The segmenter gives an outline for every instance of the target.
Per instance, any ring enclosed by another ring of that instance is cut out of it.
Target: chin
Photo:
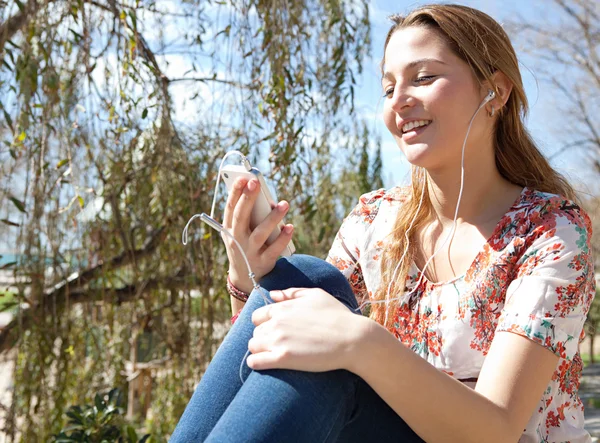
[[[434,166],[435,162],[437,156],[435,155],[434,150],[429,147],[429,145],[421,143],[409,145],[402,143],[401,150],[410,164],[414,166],[421,167],[426,169]]]

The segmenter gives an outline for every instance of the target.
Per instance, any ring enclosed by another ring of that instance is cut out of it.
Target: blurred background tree
[[[154,441],[166,441],[229,325],[229,300],[224,288],[226,256],[220,239],[198,223],[191,226],[188,247],[181,246],[181,232],[190,215],[210,209],[217,169],[223,153],[234,148],[245,152],[292,207],[287,221],[296,224],[295,241],[298,251],[324,257],[343,218],[362,193],[382,187],[382,144],[356,110],[355,89],[371,48],[369,0],[300,0],[293,2],[242,0],[4,0],[0,0],[0,255],[0,309],[11,319],[0,331],[0,374],[12,373],[11,397],[0,397],[0,430],[12,441],[47,441],[66,427],[69,406],[93,404],[95,394],[116,387],[126,394],[126,419]],[[555,91],[562,120],[554,132],[561,147],[552,155],[555,166],[565,153],[581,155],[600,172],[600,120],[599,2],[592,0],[549,0],[544,7],[553,11],[549,20],[504,20],[518,49],[533,62],[542,86]],[[595,333],[600,316],[596,301],[586,327]],[[592,197],[586,199],[596,226],[599,203]],[[217,219],[227,194],[221,189]],[[599,247],[596,230],[594,249]]]
[[[296,225],[297,250],[324,257],[344,214],[363,190],[381,186],[381,157],[355,112],[354,89],[370,44],[367,1],[303,0],[292,2],[244,0],[131,1],[103,0],[11,0],[0,4],[0,141],[2,251],[6,251],[1,271],[11,282],[2,308],[12,313],[12,320],[0,331],[0,351],[14,367],[12,398],[2,399],[3,431],[10,440],[45,441],[64,427],[69,405],[91,403],[95,393],[115,386],[127,393],[127,416],[159,441],[166,440],[229,325],[229,300],[224,288],[226,257],[220,238],[198,224],[191,227],[188,247],[181,245],[181,231],[191,214],[209,210],[219,161],[226,151],[237,148],[248,155],[292,206],[288,220]],[[361,176],[360,187],[347,187],[342,179]],[[218,212],[226,196],[222,190]]]
[[[520,17],[507,21],[507,28],[514,37],[517,47],[535,63],[535,73],[539,81],[539,87],[551,89],[555,94],[554,106],[558,109],[561,119],[555,126],[548,122],[548,128],[558,140],[558,148],[549,158],[556,164],[566,157],[579,157],[596,172],[600,172],[600,80],[600,3],[596,0],[551,0],[546,3],[544,12],[553,19],[533,21]],[[588,191],[580,194],[586,208],[592,219],[594,230],[592,244],[595,258],[600,250],[600,206],[599,189],[594,188],[596,180],[586,183]],[[595,336],[600,326],[600,297],[595,297],[584,328],[588,337],[587,348],[580,351],[588,353],[592,364],[595,360]]]
[[[556,136],[560,146],[550,157],[553,161],[563,155],[581,155],[587,162],[595,167],[596,172],[600,172],[600,81],[600,3],[596,0],[547,0],[543,11],[537,16],[543,20],[534,21],[519,17],[506,21],[506,27],[514,38],[515,45],[534,65],[536,78],[539,78],[539,87],[553,91],[555,99],[552,105],[557,107],[560,120],[555,127],[549,125],[548,129]]]

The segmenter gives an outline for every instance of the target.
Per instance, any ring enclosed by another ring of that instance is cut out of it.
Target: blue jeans
[[[225,338],[206,371],[184,412],[170,440],[171,443],[208,442],[231,442],[240,443],[263,442],[285,443],[356,442],[424,442],[411,429],[373,390],[363,379],[345,369],[318,373],[282,369],[251,371],[244,361],[242,368],[243,384],[240,379],[240,365],[248,349],[247,344],[253,333],[254,326],[251,321],[252,312],[265,304],[261,293],[253,291],[239,317]],[[291,257],[278,259],[275,269],[261,280],[261,286],[267,290],[286,289],[292,287],[319,287],[331,294],[356,313],[358,306],[354,295],[345,277],[334,267],[325,261],[309,256],[297,254]]]

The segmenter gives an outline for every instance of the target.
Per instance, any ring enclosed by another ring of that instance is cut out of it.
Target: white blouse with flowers
[[[590,245],[591,223],[586,213],[574,203],[559,196],[525,188],[517,200],[504,216],[465,274],[449,281],[433,283],[424,278],[413,293],[412,303],[402,305],[393,315],[394,322],[391,331],[402,343],[440,370],[463,382],[476,381],[494,336],[497,331],[509,331],[526,337],[547,348],[560,357],[557,367],[522,435],[519,443],[565,442],[578,443],[592,441],[584,428],[584,407],[578,395],[582,363],[578,348],[584,336],[583,325],[595,292],[594,268]],[[350,282],[359,304],[373,296],[381,284],[380,258],[398,211],[409,197],[408,189],[396,187],[389,190],[379,190],[363,195],[359,203],[343,222],[326,260],[340,269]],[[406,286],[411,292],[417,283],[420,271],[413,264],[406,281]]]

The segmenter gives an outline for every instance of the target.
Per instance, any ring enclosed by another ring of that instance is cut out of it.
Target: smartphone
[[[257,168],[252,168],[250,172],[243,165],[225,165],[221,170],[220,175],[226,186],[229,193],[231,193],[235,180],[239,177],[244,177],[248,179],[257,179],[260,184],[260,193],[257,198],[251,214],[250,225],[251,230],[255,228],[271,213],[272,208],[278,203],[268,187],[263,175]],[[267,246],[271,244],[276,240],[285,224],[282,220],[269,236],[266,242]],[[295,246],[291,240],[281,254],[283,256],[291,256],[295,251]]]

